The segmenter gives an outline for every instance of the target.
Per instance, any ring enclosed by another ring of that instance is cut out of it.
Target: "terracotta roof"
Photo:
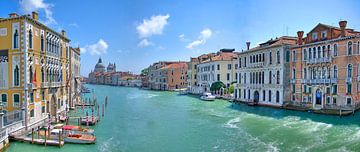
[[[275,40],[271,39],[265,42],[260,44],[260,45],[250,49],[243,52],[237,53],[240,54],[245,53],[258,50],[260,49],[274,47],[274,46],[287,45],[295,45],[297,40],[297,38],[295,37],[286,36],[282,36],[282,37],[274,39]]]
[[[185,62],[179,62],[177,63],[173,63],[163,67],[160,69],[172,69],[183,68],[187,68],[187,63]]]
[[[224,61],[225,60],[227,61],[232,60],[232,59],[237,57],[237,53],[233,52],[218,52],[217,55],[214,56],[202,62],[220,61]]]

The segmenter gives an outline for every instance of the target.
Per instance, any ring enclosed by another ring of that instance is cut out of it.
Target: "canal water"
[[[244,105],[233,105],[223,99],[212,102],[201,101],[196,96],[180,96],[174,92],[160,92],[121,87],[87,85],[90,89],[94,89],[99,102],[104,102],[105,95],[110,99],[104,117],[99,124],[94,127],[97,138],[97,143],[92,145],[85,145],[65,144],[63,148],[32,145],[27,143],[13,142],[7,151],[12,152],[37,152],[41,151],[62,152],[113,152],[140,152],[147,151],[158,152],[223,151],[334,151],[360,151],[360,114],[358,113],[354,116],[340,118],[336,116],[327,116],[308,113],[260,107],[251,107]]]

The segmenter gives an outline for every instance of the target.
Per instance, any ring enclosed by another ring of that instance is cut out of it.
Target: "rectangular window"
[[[18,94],[14,94],[13,96],[14,104],[15,108],[16,107],[20,106],[20,95]]]
[[[239,74],[235,73],[235,80],[238,80],[238,75]]]
[[[333,92],[331,93],[336,94],[337,94],[337,85],[333,85]]]
[[[327,96],[326,99],[326,103],[329,104],[330,104],[330,96]]]
[[[272,99],[271,95],[271,91],[269,89],[268,99],[269,97],[269,102],[271,102],[271,97]]]
[[[45,106],[42,106],[42,113],[45,113]]]
[[[327,37],[327,31],[323,31],[321,32],[322,38],[322,39],[326,39]]]
[[[336,97],[333,97],[333,104],[336,105],[337,104],[337,100]]]
[[[6,108],[7,104],[7,94],[2,94],[1,96],[2,102]]]
[[[296,62],[296,51],[294,49],[293,54],[293,55],[292,58],[293,56],[292,61],[295,62]]]
[[[305,84],[303,87],[303,93],[307,93],[307,86]]]
[[[292,93],[295,93],[295,84],[292,84]]]
[[[231,74],[227,73],[227,78],[228,82],[230,79],[230,75]]]
[[[34,103],[34,95],[31,91],[30,96],[30,103]]]
[[[220,81],[220,74],[217,74],[217,81]]]
[[[347,93],[350,94],[351,94],[352,90],[352,84],[347,84]]]
[[[352,103],[351,98],[347,98],[347,105],[351,105]]]
[[[231,70],[231,64],[228,64],[228,70]]]
[[[241,68],[242,67],[241,58],[239,58],[239,68]]]
[[[246,63],[247,61],[245,56],[244,61],[244,67],[246,67]]]
[[[42,100],[45,100],[45,91],[42,91]]]
[[[269,52],[269,64],[272,64],[272,52]]]
[[[312,40],[314,41],[318,39],[317,36],[319,35],[315,32],[316,33],[312,33]]]
[[[288,51],[286,51],[286,62],[289,62],[290,58],[290,52]]]
[[[30,117],[34,117],[34,110],[33,108],[30,112]]]
[[[220,70],[220,65],[218,63],[217,67],[217,70]]]

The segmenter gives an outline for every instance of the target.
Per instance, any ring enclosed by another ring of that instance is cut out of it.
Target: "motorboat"
[[[188,94],[187,90],[183,90],[179,92],[179,95],[187,95]]]
[[[94,135],[84,134],[80,134],[75,132],[71,132],[71,131],[65,135],[64,140],[67,143],[85,144],[94,144],[96,141],[96,137]]]
[[[65,131],[75,131],[81,133],[94,135],[94,130],[92,129],[82,128],[81,126],[67,125],[62,127],[64,130]]]
[[[214,101],[216,97],[210,93],[208,92],[207,92],[203,93],[203,94],[200,98],[201,100],[210,101]]]

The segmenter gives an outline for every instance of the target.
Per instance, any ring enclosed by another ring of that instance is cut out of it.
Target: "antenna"
[[[288,30],[289,30],[288,26],[286,26],[286,36],[288,36]]]

